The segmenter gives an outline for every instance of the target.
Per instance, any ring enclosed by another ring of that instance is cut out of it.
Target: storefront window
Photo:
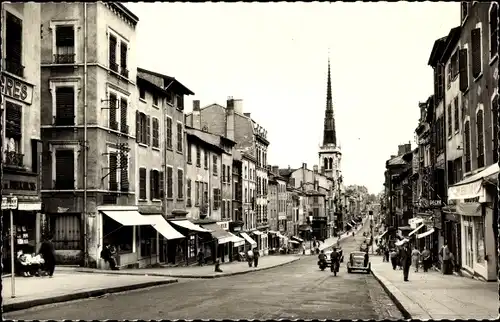
[[[464,243],[465,249],[465,264],[470,268],[474,267],[473,266],[473,233],[473,227],[471,217],[467,216],[463,216],[464,223],[465,237]]]
[[[116,248],[118,253],[128,253],[132,252],[133,230],[134,226],[123,226],[119,223],[108,217],[103,214],[103,242],[112,245]]]
[[[485,239],[484,228],[485,230],[484,223],[484,217],[480,216],[482,217],[475,217],[474,223],[476,242],[477,255],[476,260],[477,263],[483,263],[485,259]]]

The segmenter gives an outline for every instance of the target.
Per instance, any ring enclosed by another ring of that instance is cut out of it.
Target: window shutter
[[[151,120],[150,116],[147,116],[146,119],[146,144],[151,145]]]
[[[146,169],[142,168],[140,168],[139,171],[139,199],[146,199]]]
[[[167,198],[173,198],[173,169],[169,167],[167,169]]]
[[[468,120],[465,124],[464,130],[464,134],[465,144],[464,143],[465,149],[465,172],[469,172],[471,169],[471,163],[470,165],[471,160],[470,141],[470,123]]]
[[[110,36],[109,39],[109,57],[110,67],[113,69],[114,66],[110,66],[116,64],[116,50],[117,40],[114,36]]]
[[[152,146],[155,147],[159,147],[159,123],[158,119],[154,118],[152,120],[152,127],[153,125],[152,134],[153,135],[152,142]]]
[[[452,135],[452,114],[451,103],[450,103],[447,108],[448,110],[448,136]]]
[[[110,153],[109,156],[109,190],[114,191],[118,190],[117,189],[117,154],[115,153]]]
[[[481,63],[482,59],[481,58],[481,40],[480,38],[481,30],[480,28],[476,28],[471,31],[471,35],[472,65],[472,74],[474,78],[478,77],[480,73],[482,68]]]
[[[468,62],[468,50],[466,49],[460,49],[459,52],[459,74],[460,72],[459,78],[460,76],[459,83],[460,91],[463,92],[467,91],[468,85],[468,71],[467,66]]]
[[[6,60],[14,63],[21,64],[22,60],[22,21],[15,16],[7,12],[6,23],[6,56]]]
[[[454,183],[454,172],[453,161],[447,161],[448,179],[448,184],[451,185]]]
[[[183,189],[184,191],[183,182],[183,171],[179,169],[178,170],[177,176],[178,182],[178,199],[183,199]]]
[[[499,126],[498,111],[499,113],[498,106],[498,95],[496,95],[493,100],[492,102],[492,106],[493,132],[493,160],[494,162],[498,162],[498,157],[499,153],[498,148],[498,143],[499,137],[498,139]]]
[[[438,99],[440,99],[443,97],[444,89],[444,69],[443,65],[439,64],[437,65],[438,73]]]
[[[56,182],[56,188],[61,189],[74,189],[74,177],[75,173],[74,168],[74,150],[56,150],[56,176],[55,174]]]
[[[128,134],[127,123],[127,113],[128,103],[127,99],[123,98],[121,98],[121,104],[120,109],[121,113],[120,118],[121,128],[121,132],[124,133]]]
[[[223,163],[222,168],[222,177],[221,179],[223,183],[225,182],[226,178],[226,168],[224,167],[226,167]]]
[[[117,98],[116,94],[112,93],[110,93],[109,98],[109,125],[111,129],[117,130],[117,117],[116,112],[117,102]]]
[[[127,154],[122,152],[123,153],[120,153],[120,173],[121,177],[120,179],[121,187],[121,191],[125,191],[125,192],[129,190],[128,169],[128,156]]]
[[[6,119],[5,123],[6,131],[6,136],[10,138],[20,139],[22,135],[22,128],[21,124],[22,118],[22,106],[6,101]]]
[[[490,47],[491,45],[490,54],[490,58],[493,58],[498,52],[498,3],[492,2],[492,7],[490,13],[489,23],[490,27]]]
[[[120,63],[122,68],[126,68],[127,66],[127,52],[128,48],[126,43],[122,42],[121,41],[120,52]]]
[[[153,200],[155,196],[154,195],[155,190],[154,187],[154,170],[150,170],[150,200]]]
[[[159,194],[160,198],[164,198],[164,173],[163,171],[159,173]]]
[[[72,26],[57,26],[56,29],[56,46],[61,47],[73,47],[74,45],[74,27]]]
[[[167,131],[166,136],[167,134],[167,146],[168,148],[172,148],[172,120],[171,118],[167,118]]]
[[[478,168],[484,167],[485,164],[484,159],[484,135],[483,130],[484,132],[483,116],[483,112],[484,111],[480,110],[477,113],[476,117],[477,135],[477,156]]]
[[[140,113],[137,109],[136,114],[136,142],[139,143],[141,142],[141,120]]]
[[[75,125],[74,108],[75,103],[74,102],[75,92],[73,87],[58,87],[56,90],[56,123],[59,125]]]

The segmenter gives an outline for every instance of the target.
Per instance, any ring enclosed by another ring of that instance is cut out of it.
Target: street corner
[[[400,311],[403,315],[405,319],[417,319],[426,320],[431,319],[431,316],[416,303],[409,298],[402,292],[391,282],[375,269],[372,266],[371,272],[372,276],[376,279],[391,299],[396,305]]]

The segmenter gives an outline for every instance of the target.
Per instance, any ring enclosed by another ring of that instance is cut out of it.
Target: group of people
[[[15,273],[19,276],[29,277],[33,276],[37,276],[39,277],[48,275],[49,277],[53,277],[54,272],[55,268],[55,251],[54,247],[52,243],[52,238],[50,237],[41,243],[41,245],[38,254],[34,253],[32,254],[26,253],[25,254],[23,250],[19,250],[16,255],[15,262]]]
[[[330,254],[330,259],[331,263],[330,267],[331,271],[335,273],[335,276],[339,269],[340,265],[341,255],[338,251],[336,245],[335,247],[334,245],[333,250]],[[327,258],[326,253],[325,255],[324,250],[321,250],[319,255],[318,256],[318,260],[321,262],[326,262]]]

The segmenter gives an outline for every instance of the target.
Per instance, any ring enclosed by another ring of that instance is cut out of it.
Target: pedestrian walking
[[[400,264],[402,266],[403,272],[404,281],[408,281],[409,271],[411,264],[411,255],[408,243],[406,240],[399,252]]]
[[[450,274],[450,271],[451,253],[448,247],[447,242],[445,242],[440,251],[439,255],[441,256],[442,260],[442,274],[446,274],[444,275]]]
[[[49,276],[50,277],[54,277],[53,276],[55,269],[55,250],[54,246],[52,242],[52,236],[49,236],[41,245],[39,250],[39,254],[41,255],[44,260],[44,266]]]
[[[204,254],[202,250],[200,249],[198,253],[197,259],[198,261],[198,266],[203,266],[205,257],[204,258]]]
[[[221,268],[220,267],[220,260],[218,257],[215,261],[215,266],[214,271],[217,272],[223,272]]]
[[[248,253],[247,251],[247,260],[249,267],[252,267],[253,259],[254,255],[252,249],[249,249]]]
[[[427,272],[430,267],[431,257],[431,253],[429,249],[426,248],[428,247],[424,247],[424,249],[422,253],[422,259],[424,272]]]
[[[258,265],[258,261],[260,256],[259,252],[257,248],[254,248],[253,255],[253,259],[254,267],[256,268]]]
[[[389,262],[389,255],[390,251],[388,246],[386,245],[383,246],[384,251],[384,255],[386,263],[387,262]]]
[[[411,258],[412,264],[415,268],[415,272],[418,272],[418,268],[420,260],[421,255],[420,251],[419,251],[417,246],[415,245],[413,250],[411,254]]]
[[[396,271],[397,265],[397,257],[398,255],[395,249],[394,248],[390,251],[390,255],[391,263],[394,271],[395,269]]]
[[[306,253],[306,248],[304,243],[302,243],[302,247],[303,255],[307,254]]]

